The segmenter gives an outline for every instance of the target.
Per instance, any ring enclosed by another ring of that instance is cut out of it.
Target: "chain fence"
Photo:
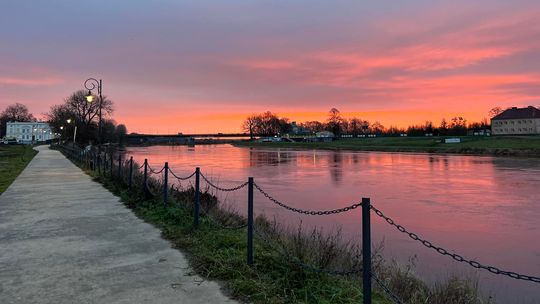
[[[261,188],[258,184],[254,183],[254,187],[264,196],[272,202],[290,211],[302,214],[311,215],[328,215],[337,214],[350,211],[360,207],[363,203],[356,203],[349,206],[337,209],[322,211],[302,210],[288,205],[279,201],[270,195]]]
[[[245,182],[235,187],[228,188],[220,187],[211,182],[201,171],[200,174],[200,175],[207,184],[212,187],[218,190],[225,192],[231,192],[239,190],[245,187],[249,184],[249,182]]]
[[[169,167],[169,172],[172,176],[181,181],[185,181],[191,179],[194,175],[195,177],[196,171],[195,171],[190,175],[185,177],[181,177],[174,173],[172,169],[170,168]]]
[[[151,167],[148,163],[147,168],[148,166],[149,173],[155,174],[159,174],[163,172],[165,168],[166,167],[160,168],[162,169],[158,171],[151,168]]]
[[[375,207],[371,206],[371,208],[377,215],[385,220],[389,224],[394,227],[399,231],[407,235],[412,239],[420,243],[427,248],[432,249],[442,255],[450,257],[456,261],[466,263],[473,267],[477,269],[483,269],[488,271],[494,274],[500,275],[504,275],[514,279],[521,280],[529,281],[537,283],[540,283],[540,277],[536,277],[527,275],[519,274],[514,272],[502,270],[496,267],[484,265],[476,261],[467,259],[460,255],[455,253],[451,253],[446,249],[435,245],[431,242],[427,240],[422,238],[416,234],[409,231],[401,225],[397,224],[393,219],[387,216],[381,211]]]

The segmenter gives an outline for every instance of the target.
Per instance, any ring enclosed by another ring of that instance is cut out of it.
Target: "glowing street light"
[[[88,90],[88,94],[85,96],[88,103],[94,102],[93,101],[94,97],[92,94],[92,90],[97,89],[97,90],[99,97],[99,114],[98,137],[98,148],[99,150],[102,143],[102,105],[103,101],[102,94],[102,79],[98,80],[94,78],[88,78],[84,83],[84,87]]]
[[[91,91],[89,90],[87,95],[85,96],[88,103],[89,101],[89,103],[93,102],[94,96],[93,96]]]

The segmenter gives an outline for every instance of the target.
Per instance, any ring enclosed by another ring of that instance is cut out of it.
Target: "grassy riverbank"
[[[37,151],[33,150],[32,146],[26,145],[0,145],[0,194],[4,192],[15,179],[24,169],[31,160],[37,153]]]
[[[483,155],[512,156],[540,157],[540,136],[504,137],[460,137],[461,143],[448,144],[444,143],[444,138],[434,137],[387,137],[352,139],[344,139],[331,142],[318,142],[314,143],[308,142],[291,143],[287,142],[272,142],[268,143],[250,142],[235,143],[236,146],[269,148],[273,147],[278,148],[315,149],[334,150],[373,151],[394,152],[446,153]]]
[[[362,303],[362,281],[359,273],[349,276],[339,276],[309,271],[300,265],[298,261],[320,268],[348,271],[358,269],[361,264],[361,255],[358,247],[342,239],[339,234],[328,235],[319,230],[306,231],[301,228],[291,231],[263,218],[257,218],[255,225],[257,234],[254,240],[254,267],[248,267],[246,261],[246,228],[228,229],[222,227],[242,227],[245,222],[244,218],[222,206],[216,197],[206,192],[201,194],[201,216],[199,228],[193,230],[193,187],[170,189],[168,206],[164,208],[161,196],[149,198],[142,190],[142,175],[138,172],[134,177],[134,188],[129,190],[124,179],[112,178],[98,174],[90,169],[85,171],[116,195],[141,218],[161,229],[163,237],[169,240],[177,248],[187,254],[194,271],[204,278],[221,281],[232,297],[248,303]],[[490,303],[481,299],[475,283],[469,280],[453,277],[439,284],[426,284],[416,277],[411,267],[401,267],[394,263],[383,260],[378,250],[373,256],[373,269],[380,279],[406,303],[456,304],[461,303],[481,304]],[[393,303],[383,292],[374,285],[374,304]],[[159,181],[151,180],[149,185],[154,193],[163,188]],[[127,176],[125,169],[121,176]]]

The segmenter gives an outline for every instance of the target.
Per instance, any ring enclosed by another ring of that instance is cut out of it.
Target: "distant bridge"
[[[217,142],[230,142],[236,140],[242,140],[249,139],[251,136],[247,133],[206,133],[204,134],[129,134],[124,136],[125,142],[129,144],[188,144]],[[253,137],[264,137],[265,135],[254,134]]]
[[[246,133],[216,133],[194,134],[185,134],[181,133],[177,134],[137,134],[133,133],[125,136],[127,138],[250,138],[250,134]],[[254,134],[253,137],[258,137],[269,136],[265,135]]]

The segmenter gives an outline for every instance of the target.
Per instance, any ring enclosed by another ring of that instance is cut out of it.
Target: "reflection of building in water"
[[[292,153],[291,151],[284,151],[279,149],[275,150],[262,150],[250,148],[249,157],[249,167],[258,167],[268,165],[278,165],[282,163],[287,163],[292,161],[296,159],[296,153]]]

